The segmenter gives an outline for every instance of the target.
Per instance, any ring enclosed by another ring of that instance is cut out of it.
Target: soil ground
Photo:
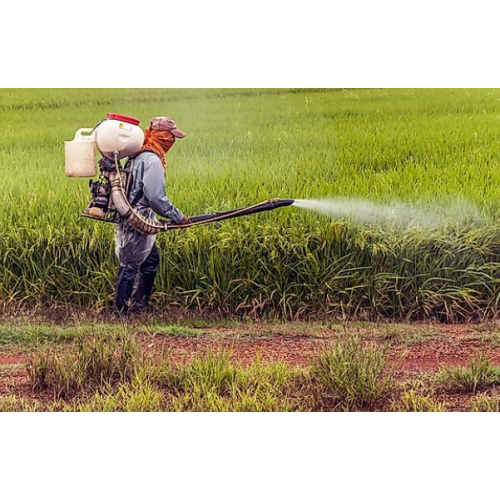
[[[500,365],[500,325],[495,323],[463,325],[420,324],[326,323],[292,323],[195,321],[191,319],[170,321],[147,318],[126,324],[108,318],[104,321],[94,318],[83,323],[81,317],[44,317],[30,318],[4,315],[0,320],[0,396],[12,395],[27,397],[34,397],[25,366],[31,354],[37,350],[39,343],[30,341],[30,332],[44,327],[49,332],[44,339],[46,343],[52,329],[55,335],[76,331],[91,331],[102,328],[112,331],[126,331],[135,337],[142,351],[160,358],[169,357],[174,363],[182,363],[209,352],[228,351],[234,360],[244,364],[259,360],[265,363],[284,362],[292,366],[309,366],[321,352],[344,335],[360,335],[368,340],[388,346],[387,356],[399,380],[415,380],[433,374],[445,367],[466,366],[474,359],[484,356],[491,360],[491,365]],[[439,397],[449,411],[465,411],[470,409],[471,394],[444,394]],[[7,332],[15,341],[2,340],[2,333]]]

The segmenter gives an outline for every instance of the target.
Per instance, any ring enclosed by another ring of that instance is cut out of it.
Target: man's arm
[[[170,202],[166,194],[165,176],[163,167],[160,160],[153,156],[145,161],[143,181],[143,192],[154,212],[161,216],[168,218],[178,224],[186,220],[184,214]]]

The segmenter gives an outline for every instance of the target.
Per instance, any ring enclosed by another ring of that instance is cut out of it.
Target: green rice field
[[[80,217],[90,198],[87,179],[67,179],[64,174],[64,140],[71,140],[78,128],[95,126],[109,111],[136,116],[145,127],[152,116],[171,115],[189,136],[176,144],[168,155],[167,193],[171,201],[189,216],[243,206],[272,198],[316,199],[321,198],[352,198],[381,203],[409,203],[429,210],[459,202],[474,208],[475,220],[451,220],[439,226],[398,228],[361,223],[348,217],[331,217],[293,207],[157,237],[162,258],[153,301],[156,308],[187,307],[197,311],[294,319],[323,315],[360,318],[425,319],[460,321],[496,317],[500,290],[500,89],[1,89],[0,94],[0,304],[8,307],[22,305],[71,305],[105,309],[112,301],[118,264],[114,252],[113,227]]]

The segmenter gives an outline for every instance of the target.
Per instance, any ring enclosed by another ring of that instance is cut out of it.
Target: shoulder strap
[[[143,196],[143,191],[141,188],[138,192],[135,197],[131,200],[130,199],[130,193],[132,185],[133,177],[133,172],[135,164],[135,160],[136,156],[132,157],[128,163],[130,163],[128,176],[126,188],[126,195],[128,200],[129,198],[131,207],[135,207],[138,202]]]
[[[123,171],[126,175],[125,187],[124,191],[127,198],[129,197],[133,179],[133,174],[132,174],[134,166],[134,158],[128,160],[123,170]]]

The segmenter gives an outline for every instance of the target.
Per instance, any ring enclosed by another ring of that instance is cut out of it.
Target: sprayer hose
[[[167,224],[167,230],[176,229],[185,229],[196,226],[209,224],[214,222],[221,221],[231,218],[237,217],[249,213],[253,213],[257,209],[273,203],[273,200],[269,200],[239,209],[234,210],[229,213],[219,214],[214,214],[213,217],[207,217],[206,219],[189,223],[190,224]]]

